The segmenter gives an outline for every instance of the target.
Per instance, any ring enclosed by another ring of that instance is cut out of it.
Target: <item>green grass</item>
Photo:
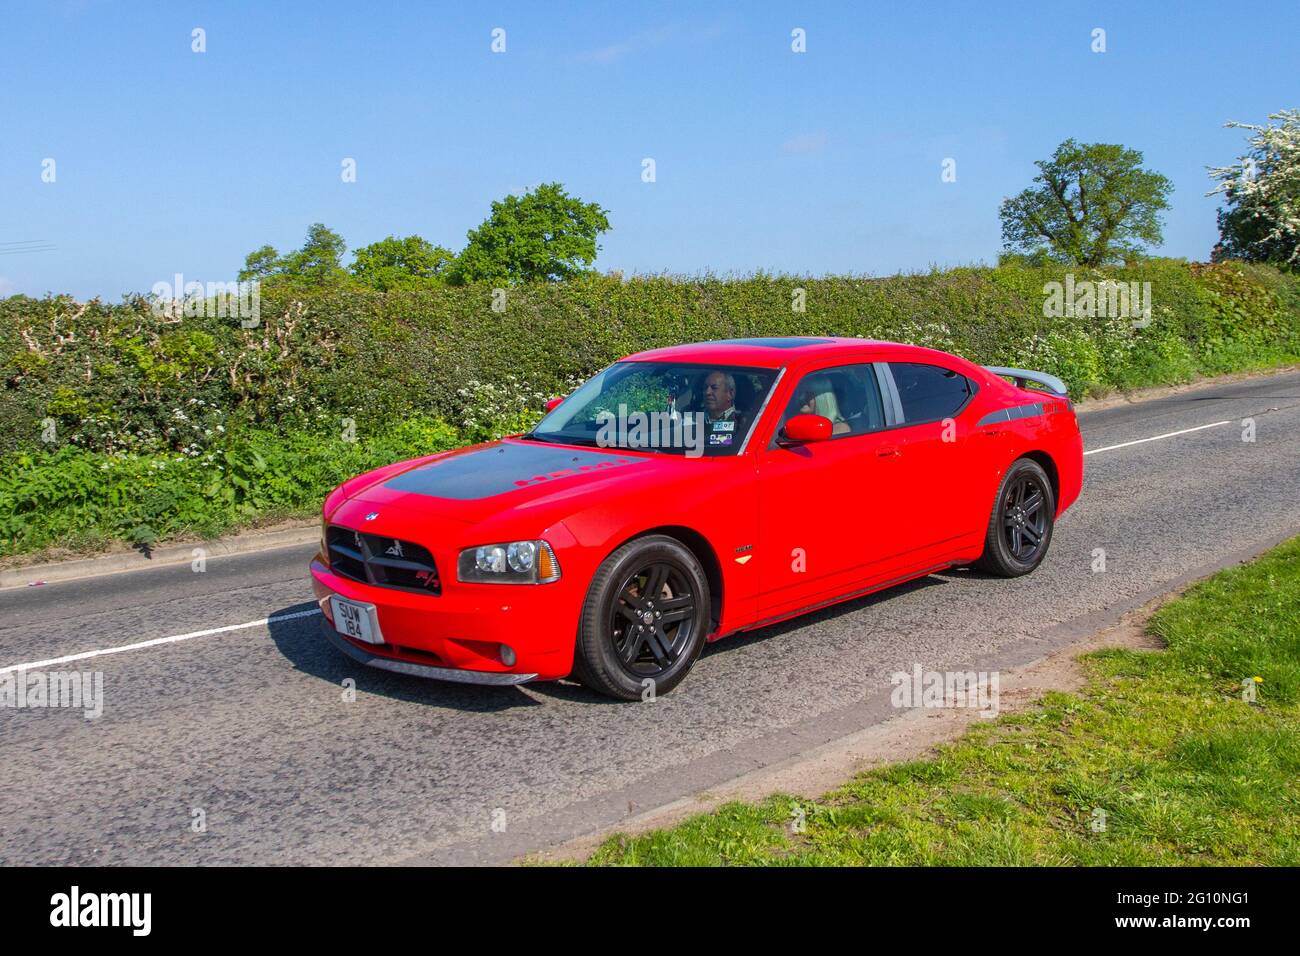
[[[759,804],[732,803],[668,829],[633,837],[618,835],[605,842],[588,862],[599,865],[1300,865],[1300,539],[1294,539],[1250,564],[1221,572],[1155,613],[1148,630],[1168,644],[1164,651],[1106,650],[1082,658],[1090,679],[1082,694],[1048,693],[1032,711],[982,723],[929,758],[867,772],[815,802],[777,795]],[[1256,684],[1256,702],[1243,701],[1242,680]],[[797,812],[806,820],[801,832],[793,832]]]

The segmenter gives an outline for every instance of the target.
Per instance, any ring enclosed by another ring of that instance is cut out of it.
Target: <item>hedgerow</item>
[[[962,268],[886,278],[755,276],[740,279],[600,276],[511,287],[503,295],[484,284],[385,293],[339,285],[314,293],[268,287],[262,295],[259,325],[246,329],[232,316],[167,317],[136,296],[116,304],[15,296],[0,301],[0,553],[31,550],[77,537],[147,540],[184,530],[215,531],[267,514],[303,512],[337,481],[372,464],[516,431],[538,416],[543,403],[628,352],[683,342],[758,335],[840,335],[913,342],[955,352],[980,363],[1036,367],[1063,377],[1075,397],[1290,361],[1300,354],[1300,276],[1264,266],[1149,260],[1126,269],[1074,270],[1073,281],[1151,283],[1151,324],[1136,330],[1129,319],[1045,315],[1046,283],[1066,281],[1063,267]]]

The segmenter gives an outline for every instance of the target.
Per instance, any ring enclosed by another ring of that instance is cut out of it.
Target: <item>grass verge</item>
[[[1036,709],[979,725],[929,758],[870,771],[814,802],[776,795],[759,804],[732,803],[669,828],[634,837],[615,835],[588,860],[595,865],[1300,865],[1300,539],[1294,539],[1249,564],[1221,572],[1160,609],[1147,627],[1168,646],[1160,651],[1104,650],[1083,657],[1089,684],[1081,694],[1048,693]]]

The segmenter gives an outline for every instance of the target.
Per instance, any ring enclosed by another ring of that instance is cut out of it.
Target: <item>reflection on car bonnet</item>
[[[497,446],[450,456],[413,469],[384,482],[384,487],[394,490],[458,500],[473,500],[489,497],[556,478],[593,471],[644,463],[646,459],[560,448],[506,443]]]

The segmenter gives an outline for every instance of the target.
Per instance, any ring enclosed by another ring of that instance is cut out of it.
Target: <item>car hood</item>
[[[632,455],[613,449],[581,448],[507,439],[408,463],[410,467],[381,469],[370,483],[354,479],[361,487],[348,493],[348,500],[377,507],[398,508],[405,514],[475,522],[508,510],[538,509],[574,498],[609,492],[619,485],[667,482],[703,463],[666,455]]]

